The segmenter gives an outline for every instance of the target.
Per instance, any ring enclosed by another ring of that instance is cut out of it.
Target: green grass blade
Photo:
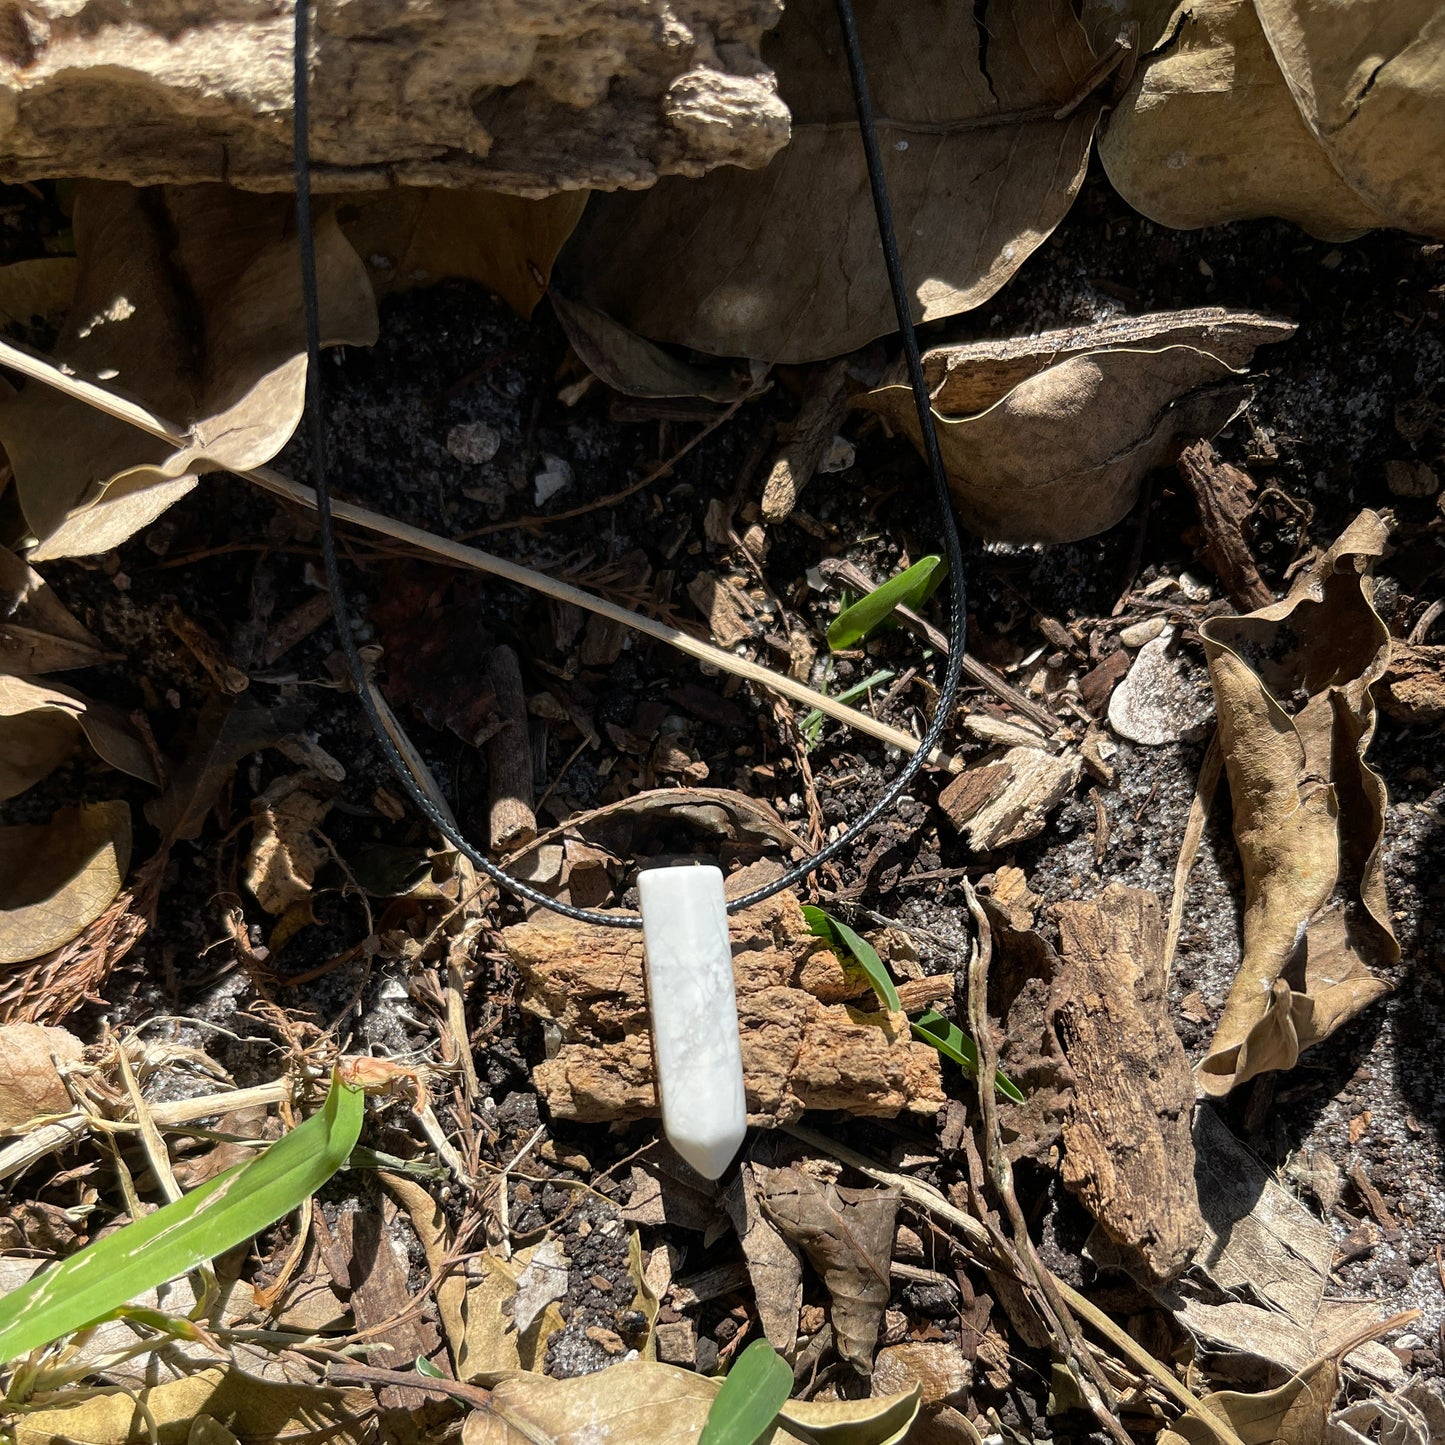
[[[932,1045],[944,1056],[959,1064],[970,1076],[976,1078],[978,1074],[978,1054],[974,1041],[956,1026],[931,1008],[911,1024],[912,1031],[919,1039]],[[995,1089],[1013,1102],[1024,1103],[1024,1097],[1017,1087],[1001,1070],[995,1073]]]
[[[151,1289],[248,1240],[298,1206],[331,1177],[346,1160],[360,1133],[364,1110],[363,1090],[334,1077],[322,1109],[256,1158],[233,1168],[188,1194],[96,1242],[0,1298],[0,1363],[8,1362],[94,1322]]]
[[[722,1384],[698,1439],[698,1445],[753,1445],[764,1437],[791,1394],[794,1381],[791,1368],[765,1339],[759,1339],[742,1352]]]
[[[837,951],[850,955],[863,970],[875,991],[891,1012],[901,1011],[901,1002],[895,985],[879,954],[870,944],[845,923],[813,905],[803,905],[802,911],[812,934],[824,939]]]
[[[912,606],[925,600],[932,590],[941,561],[939,556],[931,555],[923,558],[840,612],[826,631],[829,648],[835,651],[851,646],[867,637],[900,606]]]

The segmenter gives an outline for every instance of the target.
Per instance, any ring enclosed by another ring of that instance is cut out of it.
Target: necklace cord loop
[[[343,656],[361,706],[387,763],[421,815],[486,877],[518,897],[579,922],[614,928],[641,928],[641,916],[584,909],[558,900],[508,873],[468,840],[423,791],[389,732],[374,701],[353,632],[337,554],[324,422],[320,349],[320,304],[316,274],[309,146],[310,116],[309,68],[311,0],[295,0],[293,153],[302,294],[307,352],[306,393],[310,469],[316,498],[323,566]],[[935,496],[950,576],[950,646],[944,675],[931,722],[919,746],[880,795],[839,837],[767,884],[727,902],[729,914],[754,905],[800,883],[858,839],[901,796],[939,744],[951,717],[961,678],[966,638],[967,607],[962,548],[941,454],[897,242],[872,105],[851,0],[835,0],[882,250]]]

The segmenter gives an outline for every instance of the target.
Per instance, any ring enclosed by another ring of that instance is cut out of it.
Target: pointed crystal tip
[[[706,1179],[715,1180],[721,1177],[736,1155],[746,1133],[745,1121],[741,1126],[710,1138],[684,1138],[668,1133],[668,1140],[676,1152],[695,1170]]]

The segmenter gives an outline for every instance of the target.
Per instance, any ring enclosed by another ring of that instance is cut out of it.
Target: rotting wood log
[[[369,190],[396,184],[473,187],[534,196],[568,190],[646,187],[665,174],[699,175],[721,164],[760,168],[789,139],[791,117],[759,52],[760,37],[781,15],[779,0],[605,0],[583,6],[568,0],[509,0],[479,5],[436,0],[316,0],[312,22],[311,141],[314,186],[324,190]],[[0,54],[0,177],[9,182],[58,177],[97,177],[141,184],[223,182],[258,191],[291,189],[293,7],[268,0],[232,0],[224,6],[177,5],[171,0],[130,0],[123,7],[94,0],[34,0],[10,11]]]
[[[808,1109],[843,1110],[857,1116],[892,1117],[904,1111],[932,1115],[944,1102],[938,1053],[911,1038],[906,1017],[877,1008],[869,986],[809,931],[796,897],[789,891],[731,916],[733,951],[749,1124],[772,1127],[792,1121]],[[503,931],[502,943],[523,980],[522,1008],[560,1030],[561,1048],[533,1071],[536,1087],[554,1116],[587,1122],[654,1118],[659,1112],[655,1088],[640,933],[586,925],[546,912]]]

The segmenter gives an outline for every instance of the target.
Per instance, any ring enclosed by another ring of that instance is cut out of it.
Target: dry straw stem
[[[918,750],[919,739],[791,679],[664,624],[534,570],[343,501],[334,501],[331,508],[336,519],[391,538],[460,566],[492,575],[602,616],[669,645],[698,660],[776,692],[911,755]],[[173,445],[185,445],[187,433],[139,404],[64,371],[48,361],[8,343],[0,342],[0,363]],[[236,473],[260,487],[315,511],[317,506],[315,492],[266,466]],[[963,769],[962,761],[936,748],[927,761],[955,774]]]
[[[782,1130],[805,1144],[880,1183],[897,1186],[905,1198],[936,1219],[954,1228],[974,1255],[995,1263],[995,1245],[988,1231],[978,1219],[951,1203],[942,1193],[919,1179],[882,1168],[868,1157],[813,1130],[798,1125],[785,1125]],[[1201,1401],[1174,1374],[1095,1305],[1055,1275],[1051,1280],[1064,1302],[1124,1360],[1144,1374],[1213,1435],[1219,1445],[1244,1445],[1239,1436],[1222,1420],[1203,1408]]]

